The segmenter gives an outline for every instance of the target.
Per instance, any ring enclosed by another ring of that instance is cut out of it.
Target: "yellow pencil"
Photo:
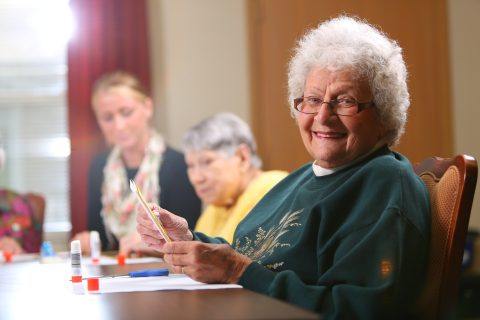
[[[163,237],[167,242],[171,242],[171,240],[168,235],[163,226],[157,215],[154,214],[147,204],[143,197],[142,193],[133,180],[130,180],[130,190],[136,194],[138,199],[143,207],[147,212],[152,222],[153,222],[157,229]]]

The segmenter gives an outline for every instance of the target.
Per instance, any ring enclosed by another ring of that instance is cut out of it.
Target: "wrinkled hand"
[[[208,244],[196,241],[183,241],[177,242],[165,243],[162,248],[164,255],[164,260],[174,267],[175,272],[186,274],[196,281],[207,283],[237,283],[241,276],[252,260],[245,256],[237,252],[227,244]]]
[[[185,219],[170,212],[162,208],[155,204],[149,204],[150,207],[155,214],[157,214],[165,230],[172,241],[189,241],[193,239],[193,235],[188,228],[188,224]],[[137,207],[137,230],[140,235],[143,242],[149,247],[162,252],[162,247],[166,242],[149,217],[147,212],[141,207]]]
[[[87,255],[90,254],[91,251],[90,246],[90,232],[88,231],[83,231],[81,232],[76,234],[72,239],[72,241],[75,240],[80,240],[82,253],[83,255]]]
[[[23,249],[20,245],[14,238],[6,236],[0,239],[0,250],[1,250],[12,253],[13,254],[18,254],[23,253]]]

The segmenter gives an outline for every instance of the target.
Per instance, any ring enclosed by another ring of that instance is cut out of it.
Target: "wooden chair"
[[[459,279],[464,248],[477,177],[477,161],[472,157],[464,155],[458,155],[452,159],[430,158],[414,166],[415,173],[425,182],[430,194],[431,210],[431,228],[429,262],[426,281],[426,286],[420,298],[419,305],[423,318],[434,319],[452,317],[457,298]]]

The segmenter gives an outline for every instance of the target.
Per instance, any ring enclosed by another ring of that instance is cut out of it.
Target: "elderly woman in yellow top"
[[[289,90],[291,110],[296,119],[302,140],[313,160],[289,175],[268,192],[238,226],[231,247],[224,240],[189,231],[186,220],[153,205],[173,241],[166,243],[150,222],[145,212],[140,211],[137,217],[137,229],[145,243],[163,253],[166,261],[196,280],[213,283],[238,283],[248,289],[287,301],[323,314],[325,318],[348,319],[373,319],[410,318],[416,316],[417,299],[425,277],[430,228],[428,192],[425,186],[415,174],[408,159],[390,149],[401,137],[406,120],[409,97],[406,82],[407,74],[400,47],[376,28],[362,21],[347,17],[341,17],[324,22],[309,32],[300,40],[289,66]]]
[[[269,190],[288,174],[283,171],[262,171],[260,159],[256,152],[256,142],[248,125],[236,115],[229,113],[221,113],[208,118],[193,126],[185,135],[183,141],[189,179],[202,202],[207,205],[196,224],[195,230],[214,237],[220,237],[231,243],[237,225]]]

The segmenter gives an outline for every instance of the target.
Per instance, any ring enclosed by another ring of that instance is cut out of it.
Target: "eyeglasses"
[[[366,102],[359,102],[354,99],[346,98],[335,99],[328,101],[323,101],[322,99],[315,97],[301,97],[294,99],[294,108],[298,111],[305,114],[317,114],[320,110],[322,105],[326,104],[330,112],[335,115],[348,116],[353,116],[362,111],[370,107],[374,106],[374,101]]]

